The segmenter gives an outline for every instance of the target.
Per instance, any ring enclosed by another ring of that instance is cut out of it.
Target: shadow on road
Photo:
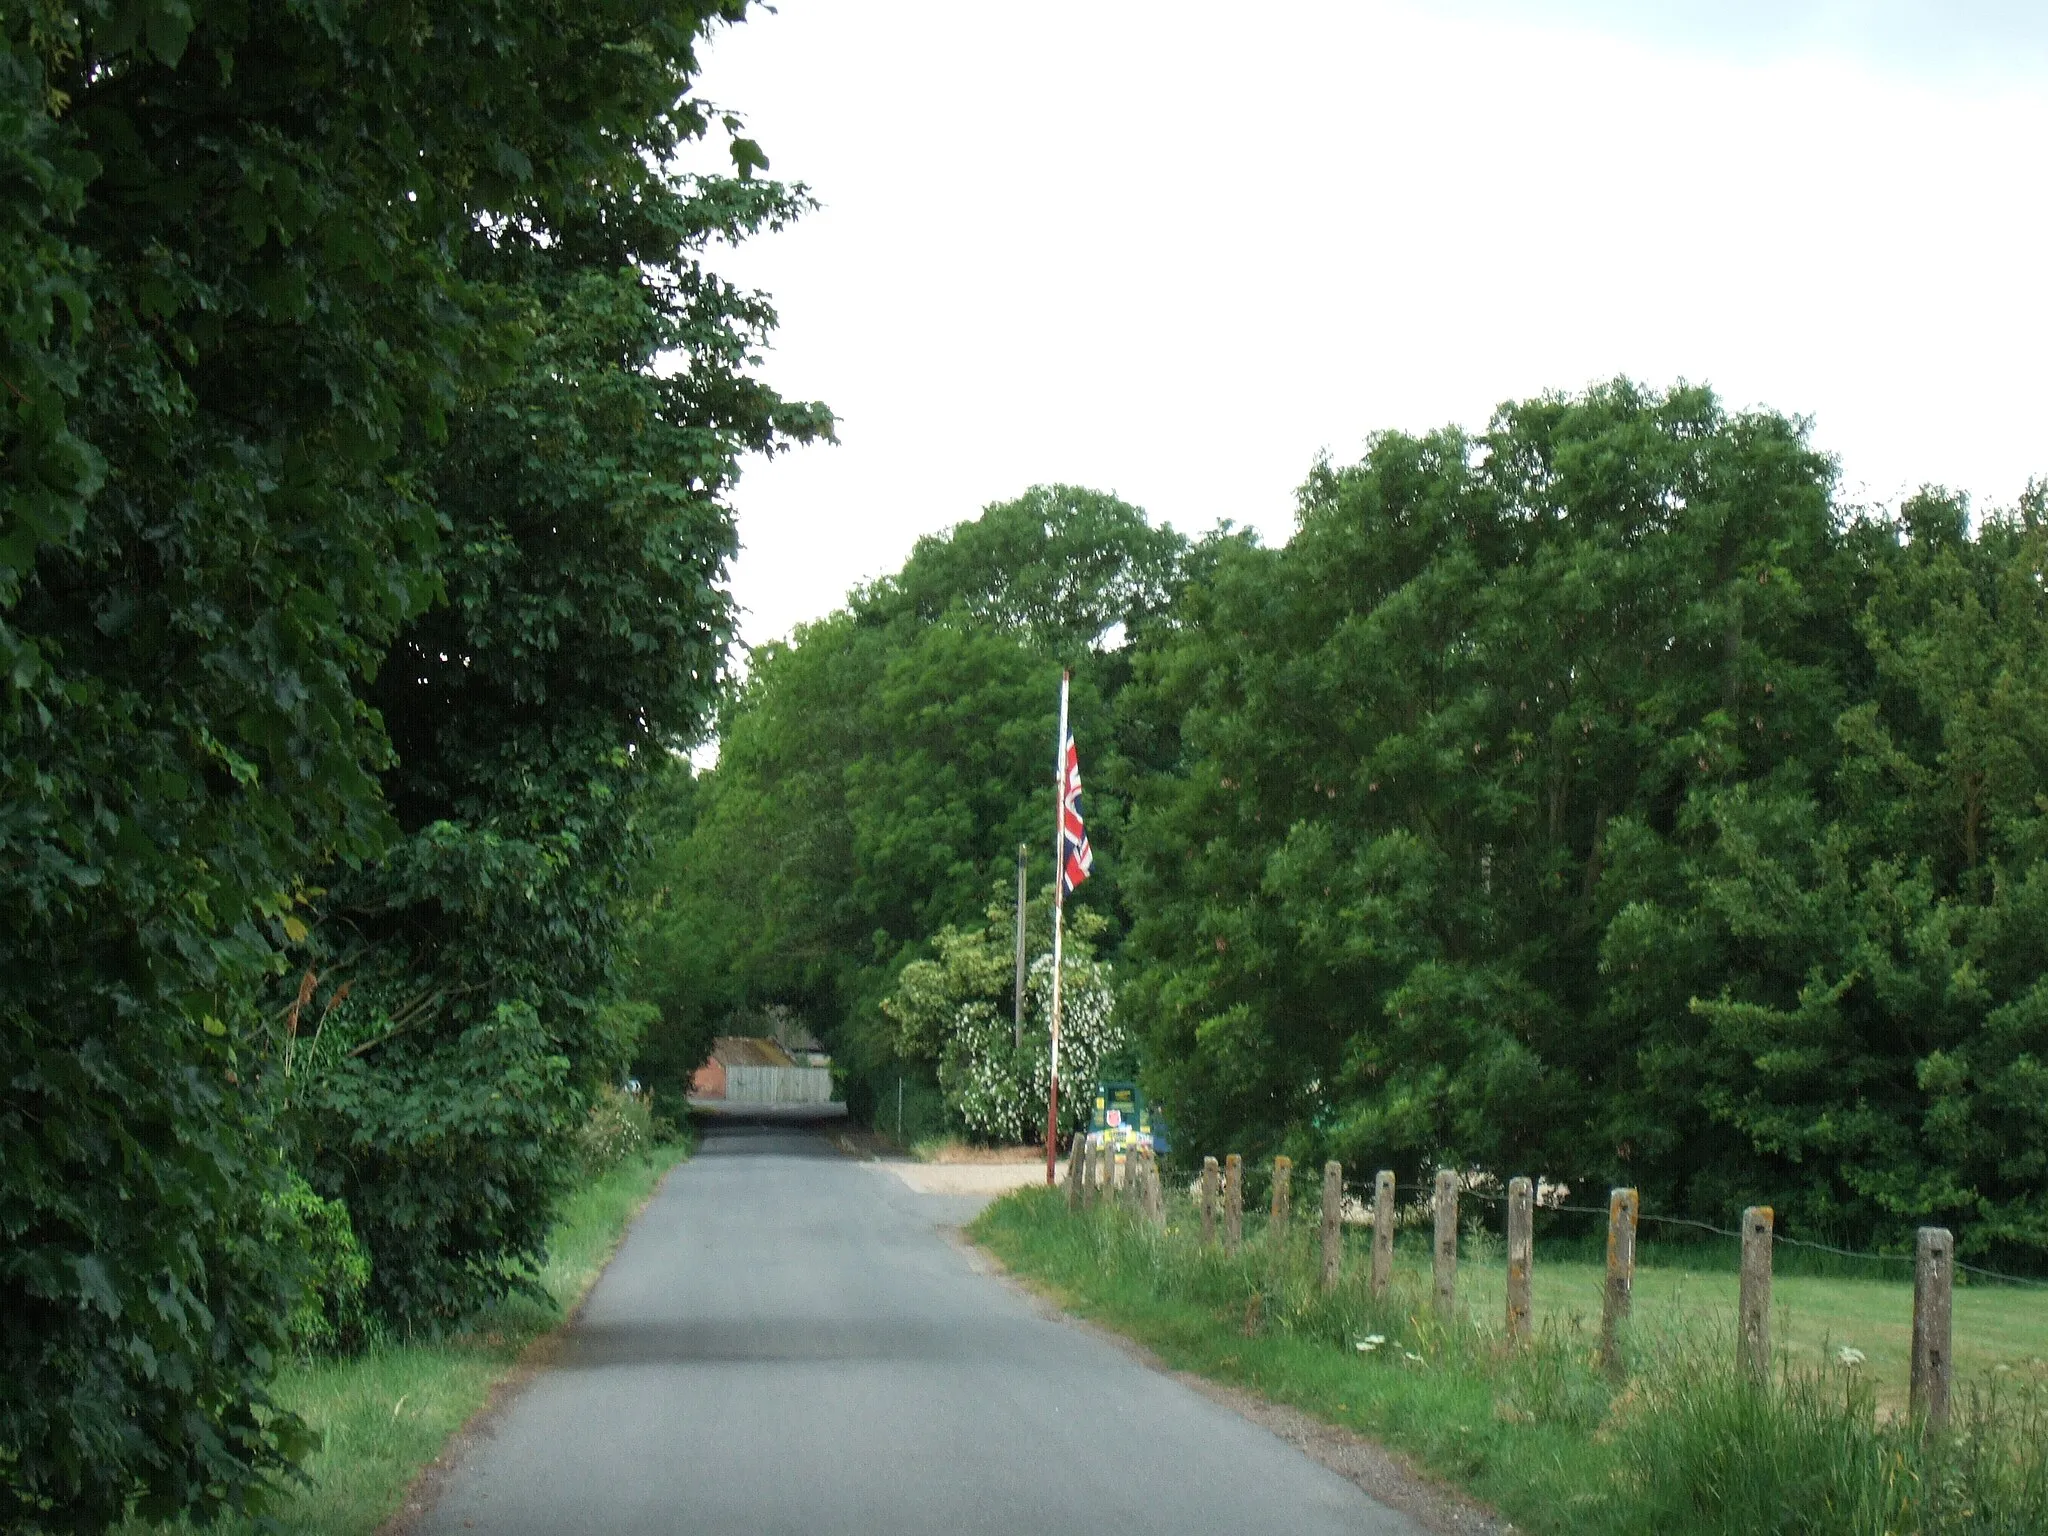
[[[842,1155],[826,1132],[844,1123],[842,1116],[796,1115],[786,1108],[766,1113],[751,1113],[734,1108],[715,1115],[698,1115],[696,1121],[701,1140],[697,1156],[768,1155],[791,1157],[835,1158]]]
[[[962,1358],[965,1354],[957,1318],[868,1316],[855,1319],[842,1317],[780,1317],[765,1325],[727,1315],[673,1322],[585,1322],[577,1328],[561,1361],[566,1368],[582,1370],[678,1365],[917,1361]]]

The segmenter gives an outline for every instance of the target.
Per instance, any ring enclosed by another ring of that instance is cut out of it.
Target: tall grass
[[[1029,1189],[990,1206],[974,1233],[1017,1271],[1046,1283],[1071,1305],[1137,1336],[1178,1366],[1237,1382],[1392,1443],[1535,1531],[1606,1533],[1851,1533],[1855,1536],[2048,1532],[2048,1380],[2021,1371],[1961,1384],[1952,1427],[1939,1437],[1881,1409],[1868,1383],[1850,1366],[1782,1370],[1767,1387],[1741,1377],[1725,1332],[1702,1324],[1640,1329],[1628,1340],[1628,1371],[1617,1380],[1602,1372],[1583,1326],[1552,1320],[1523,1348],[1510,1348],[1497,1330],[1466,1318],[1440,1324],[1415,1276],[1399,1273],[1388,1297],[1373,1298],[1355,1264],[1332,1294],[1320,1291],[1312,1231],[1300,1224],[1275,1241],[1256,1231],[1235,1257],[1202,1245],[1187,1201],[1171,1197],[1163,1232],[1115,1207],[1070,1216],[1060,1196]]]

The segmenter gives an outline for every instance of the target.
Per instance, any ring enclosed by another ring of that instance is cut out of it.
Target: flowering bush
[[[650,1107],[644,1095],[631,1093],[609,1085],[601,1088],[577,1134],[578,1159],[586,1175],[602,1175],[627,1157],[647,1152],[654,1140]]]
[[[1013,963],[1007,914],[996,911],[985,930],[944,929],[934,940],[935,957],[908,964],[882,1010],[897,1025],[897,1051],[907,1060],[935,1060],[947,1107],[971,1139],[996,1143],[1028,1141],[1043,1133],[1050,1079],[1051,955],[1041,954],[1028,970],[1021,1043],[1012,1016]],[[1072,1127],[1085,1115],[1102,1061],[1125,1045],[1125,1034],[1116,1022],[1111,968],[1094,960],[1087,940],[1093,929],[1085,912],[1075,914],[1073,947],[1063,956],[1061,1067],[1063,1122]]]
[[[1043,1131],[1050,1081],[1049,1021],[1052,962],[1048,954],[1032,964],[1026,990],[1026,1016],[1022,1047],[1016,1046],[1013,1021],[986,999],[971,999],[956,1006],[939,1060],[939,1080],[948,1104],[973,1138],[993,1142],[1029,1141]],[[1061,1053],[1064,1123],[1075,1126],[1086,1111],[1102,1059],[1125,1042],[1115,1018],[1109,967],[1091,960],[1067,960],[1063,968]]]

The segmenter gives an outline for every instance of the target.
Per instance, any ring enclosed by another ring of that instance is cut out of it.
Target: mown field
[[[1238,1256],[1201,1246],[1193,1210],[1175,1193],[1162,1231],[1115,1207],[1070,1215],[1062,1195],[1027,1189],[990,1205],[971,1234],[1014,1271],[1071,1310],[1131,1335],[1173,1366],[1246,1387],[1388,1444],[1533,1532],[1731,1536],[1768,1531],[1817,1536],[2038,1536],[2048,1525],[2048,1303],[2042,1292],[1969,1286],[1956,1295],[1957,1394],[1951,1429],[1929,1436],[1902,1411],[1910,1285],[1851,1276],[1784,1274],[1775,1289],[1776,1372],[1763,1389],[1736,1371],[1731,1331],[1736,1278],[1712,1250],[1692,1252],[1691,1267],[1661,1265],[1653,1244],[1640,1271],[1625,1377],[1610,1377],[1595,1364],[1599,1268],[1582,1261],[1536,1262],[1537,1331],[1530,1345],[1513,1351],[1502,1343],[1503,1270],[1483,1235],[1460,1272],[1464,1317],[1446,1328],[1430,1312],[1426,1250],[1412,1239],[1400,1247],[1390,1296],[1369,1296],[1363,1244],[1354,1248],[1339,1290],[1326,1296],[1317,1283],[1312,1229],[1303,1221],[1276,1250],[1253,1220]],[[1845,1345],[1865,1356],[1852,1366],[1835,1353]]]

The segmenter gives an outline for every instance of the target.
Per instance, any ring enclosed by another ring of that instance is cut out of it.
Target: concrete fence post
[[[1081,1210],[1083,1192],[1082,1181],[1086,1158],[1085,1134],[1077,1132],[1072,1139],[1069,1156],[1067,1174],[1067,1203],[1070,1213]]]
[[[1269,1218],[1269,1242],[1279,1243],[1284,1237],[1286,1228],[1291,1216],[1291,1191],[1292,1163],[1290,1158],[1280,1154],[1273,1159],[1271,1196]]]
[[[1226,1252],[1235,1254],[1241,1246],[1243,1201],[1242,1162],[1240,1154],[1232,1153],[1226,1156],[1224,1170],[1224,1243]]]
[[[1321,1248],[1321,1288],[1326,1293],[1336,1290],[1341,1273],[1343,1236],[1342,1215],[1343,1186],[1342,1163],[1331,1159],[1325,1163],[1323,1179],[1320,1228]]]
[[[1526,1343],[1532,1333],[1533,1185],[1528,1177],[1515,1177],[1509,1183],[1507,1210],[1506,1332],[1511,1345]]]
[[[1741,1227],[1741,1262],[1738,1319],[1738,1361],[1751,1378],[1761,1384],[1769,1381],[1771,1358],[1771,1304],[1774,1213],[1771,1207],[1757,1206],[1744,1210]]]
[[[1202,1243],[1205,1248],[1213,1245],[1216,1240],[1217,1221],[1220,1192],[1220,1171],[1217,1159],[1212,1156],[1204,1156],[1201,1178],[1201,1191]]]
[[[1376,1297],[1385,1297],[1390,1286],[1396,1218],[1395,1213],[1396,1180],[1393,1171],[1382,1170],[1376,1174],[1370,1278],[1371,1294]]]
[[[1622,1335],[1631,1313],[1637,1227],[1639,1215],[1639,1195],[1634,1188],[1614,1188],[1610,1196],[1606,1269],[1599,1355],[1602,1366],[1611,1373],[1621,1370]]]
[[[1458,1261],[1458,1194],[1457,1175],[1452,1170],[1442,1169],[1436,1174],[1434,1184],[1435,1222],[1434,1245],[1434,1306],[1440,1320],[1448,1324],[1456,1316],[1456,1277]]]
[[[1952,1296],[1954,1261],[1952,1233],[1944,1228],[1924,1227],[1917,1231],[1909,1405],[1910,1414],[1931,1434],[1946,1428],[1949,1418],[1952,1371]]]

